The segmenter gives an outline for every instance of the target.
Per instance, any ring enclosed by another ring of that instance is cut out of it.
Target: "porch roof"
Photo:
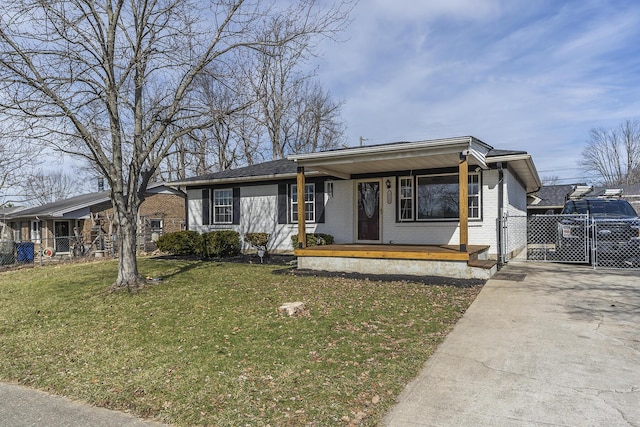
[[[413,170],[458,167],[461,153],[465,152],[468,156],[469,165],[489,169],[492,163],[496,168],[498,163],[509,164],[525,185],[527,192],[537,191],[541,184],[538,174],[529,154],[521,151],[498,150],[471,136],[453,138],[397,143],[348,148],[314,153],[293,155],[288,157],[300,166],[341,178],[347,179],[356,174],[381,173],[402,170]]]

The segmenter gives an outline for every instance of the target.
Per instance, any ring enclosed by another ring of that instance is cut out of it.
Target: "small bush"
[[[202,247],[202,255],[206,257],[225,257],[238,255],[240,252],[240,236],[238,232],[231,230],[219,230],[217,231],[207,232],[202,235],[203,242]]]
[[[161,235],[157,242],[157,246],[160,251],[169,253],[175,255],[192,255],[199,254],[202,246],[202,237],[198,232],[186,230]]]
[[[270,235],[269,233],[260,232],[256,233],[245,233],[244,241],[251,245],[251,246],[256,247],[262,246],[266,248]]]
[[[307,232],[306,239],[307,247],[325,245],[329,245],[334,243],[334,236],[329,234],[321,233],[316,233],[312,234]],[[291,235],[291,238],[294,249],[298,247],[298,235]]]

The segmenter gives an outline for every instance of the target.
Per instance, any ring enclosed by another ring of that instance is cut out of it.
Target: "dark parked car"
[[[579,252],[585,247],[588,252],[590,248],[591,261],[612,266],[640,266],[640,220],[637,213],[627,200],[619,198],[585,198],[577,200],[568,200],[564,206],[562,214],[588,214],[588,223],[586,217],[566,217],[559,225],[559,248],[566,254],[572,251]]]

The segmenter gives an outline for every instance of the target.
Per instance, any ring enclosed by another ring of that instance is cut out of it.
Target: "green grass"
[[[335,277],[299,277],[278,272],[283,266],[192,261],[141,259],[139,265],[142,274],[165,279],[135,294],[107,292],[117,269],[114,261],[44,267],[0,273],[0,379],[20,383],[96,404],[183,426],[203,425],[224,426],[376,425],[408,381],[412,379],[478,293],[481,287],[430,286],[406,282],[383,282]],[[283,302],[304,301],[309,311],[301,317],[282,317],[276,310]]]

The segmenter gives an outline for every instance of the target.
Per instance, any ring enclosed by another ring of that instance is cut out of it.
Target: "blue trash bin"
[[[16,245],[17,257],[17,262],[30,263],[34,261],[34,243],[30,242],[21,242]]]

